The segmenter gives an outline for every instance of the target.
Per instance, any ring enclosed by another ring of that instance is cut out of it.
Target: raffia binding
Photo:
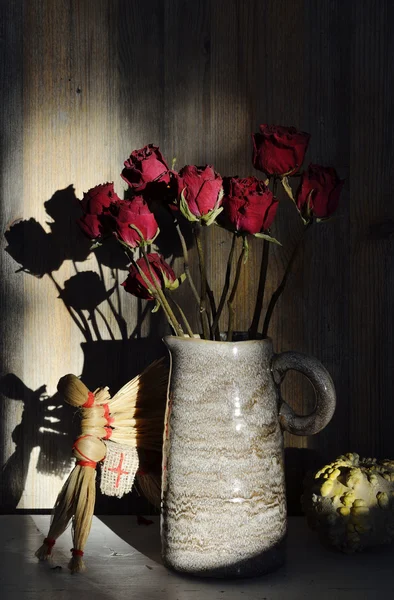
[[[82,381],[72,374],[66,375],[59,380],[58,389],[67,403],[80,409],[81,418],[81,435],[74,441],[73,454],[77,460],[74,468],[60,491],[54,507],[48,534],[35,554],[39,560],[49,560],[56,541],[72,521],[73,548],[69,568],[72,573],[85,571],[85,565],[83,560],[84,550],[91,527],[94,510],[96,487],[96,466],[105,459],[109,445],[111,449],[120,448],[113,453],[113,462],[118,457],[118,463],[110,468],[114,469],[115,477],[110,478],[108,472],[105,476],[106,487],[100,491],[112,495],[122,495],[131,489],[139,465],[137,449],[161,452],[164,416],[168,378],[168,370],[163,359],[151,364],[143,373],[127,383],[111,398],[107,387],[97,389],[93,394]],[[146,480],[147,497],[151,496],[154,488],[155,504],[160,496],[160,488],[157,495],[157,477],[153,477],[153,481],[149,487],[148,474]],[[123,462],[119,465],[123,449]]]

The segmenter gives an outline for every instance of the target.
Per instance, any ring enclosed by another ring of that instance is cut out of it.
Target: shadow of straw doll
[[[32,450],[36,447],[40,448],[37,466],[38,472],[55,475],[62,477],[69,471],[72,465],[70,454],[70,445],[76,433],[75,423],[73,423],[73,412],[69,407],[65,407],[58,393],[51,397],[46,394],[46,386],[44,385],[34,391],[30,389],[14,374],[8,374],[0,378],[0,393],[9,399],[23,402],[23,409],[21,421],[13,430],[12,439],[15,445],[15,450],[1,469],[2,507],[3,511],[15,511],[25,488]]]

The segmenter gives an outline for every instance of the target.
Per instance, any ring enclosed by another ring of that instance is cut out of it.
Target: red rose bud
[[[170,180],[169,170],[168,166],[161,153],[158,147],[154,146],[152,143],[143,148],[132,152],[128,160],[124,162],[124,168],[120,176],[125,180],[127,184],[137,192],[144,190],[147,184],[153,182],[163,182],[168,184]]]
[[[114,183],[107,183],[98,185],[88,191],[84,196],[81,202],[82,209],[85,214],[94,214],[99,215],[106,211],[113,203],[119,201],[120,199],[114,190]]]
[[[310,164],[307,170],[303,173],[298,191],[296,197],[296,205],[301,215],[305,221],[309,221],[313,216],[319,219],[324,219],[328,218],[334,213],[338,206],[340,193],[344,183],[338,176],[334,168]]]
[[[131,200],[121,200],[114,206],[112,212],[114,224],[114,233],[122,242],[131,248],[135,248],[145,244],[151,244],[159,233],[159,227],[153,214],[142,196],[136,196]]]
[[[80,204],[84,215],[77,221],[83,232],[91,239],[96,239],[101,237],[106,231],[105,218],[109,213],[110,207],[121,200],[115,192],[113,183],[107,183],[98,185],[88,191],[84,196]]]
[[[189,165],[182,168],[179,173],[177,178],[178,188],[179,208],[187,220],[194,222],[201,222],[206,225],[211,225],[222,210],[221,206],[223,193],[221,176],[215,172],[211,166],[199,167],[193,165]]]
[[[268,175],[274,175],[278,176],[291,175],[297,172],[303,163],[310,137],[310,133],[300,132],[293,127],[273,126],[264,124],[260,126],[260,132],[253,134],[253,166],[258,170],[262,171]]]
[[[171,267],[165,262],[162,256],[156,253],[151,253],[146,255],[150,266],[150,270],[146,262],[142,257],[129,267],[129,273],[127,278],[122,284],[127,292],[142,299],[153,300],[155,295],[151,292],[155,290],[155,282],[161,289],[166,288],[174,289],[179,286],[179,281]],[[141,274],[142,270],[145,280]],[[152,271],[153,279],[150,271]]]
[[[242,179],[235,177],[225,179],[225,195],[223,199],[223,220],[225,227],[233,231],[245,234],[259,235],[262,231],[268,230],[274,219],[278,205],[278,201],[273,194],[265,184],[254,177],[250,177]]]

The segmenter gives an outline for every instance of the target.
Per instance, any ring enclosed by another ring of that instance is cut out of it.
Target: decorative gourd
[[[374,458],[361,458],[355,453],[349,453],[338,457],[334,462],[326,465],[313,475],[306,478],[302,503],[309,526],[318,532],[322,542],[343,552],[350,553],[360,551],[366,548],[389,543],[394,540],[394,460],[378,460]]]

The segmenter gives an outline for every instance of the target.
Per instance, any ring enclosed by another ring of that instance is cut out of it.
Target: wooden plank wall
[[[131,150],[154,141],[169,160],[176,156],[178,165],[212,163],[221,174],[258,175],[251,166],[251,134],[262,122],[293,125],[313,134],[306,161],[335,165],[346,182],[336,220],[311,229],[286,292],[278,306],[271,332],[277,351],[294,349],[315,355],[330,369],[338,391],[338,409],[330,427],[313,439],[286,436],[290,510],[296,511],[302,475],[307,467],[350,450],[366,455],[394,456],[391,430],[394,417],[393,389],[394,209],[391,171],[393,163],[393,38],[394,2],[388,0],[176,0],[16,0],[1,0],[0,74],[3,97],[0,107],[1,147],[1,231],[18,219],[34,219],[68,248],[76,240],[66,241],[74,221],[69,213],[74,191],[77,197],[99,182],[114,181],[119,194],[125,189],[118,173]],[[7,243],[2,237],[0,302],[1,312],[1,447],[2,481],[1,510],[50,508],[68,471],[73,422],[72,413],[61,406],[54,395],[58,378],[67,372],[83,373],[93,385],[129,378],[161,351],[160,338],[167,329],[159,317],[148,317],[127,349],[122,342],[87,344],[59,297],[58,288],[77,271],[99,271],[93,255],[84,261],[65,260],[50,276],[39,278],[17,271],[18,265],[5,250]],[[301,228],[293,208],[284,197],[273,230],[284,247],[272,249],[269,273],[269,291],[276,288]],[[238,329],[246,328],[256,288],[261,243],[252,243],[248,267],[237,303]],[[299,375],[289,374],[282,393],[298,411],[309,411],[314,402],[312,392]],[[229,242],[222,231],[209,231],[208,266],[222,276]],[[129,335],[137,325],[144,307],[121,290],[119,296]],[[45,265],[51,252],[25,242],[31,257]],[[101,308],[117,340],[121,332],[107,302]],[[116,281],[116,268],[102,268],[107,289]],[[110,338],[102,319],[97,323],[103,340]],[[60,216],[66,214],[67,226],[59,231]]]

